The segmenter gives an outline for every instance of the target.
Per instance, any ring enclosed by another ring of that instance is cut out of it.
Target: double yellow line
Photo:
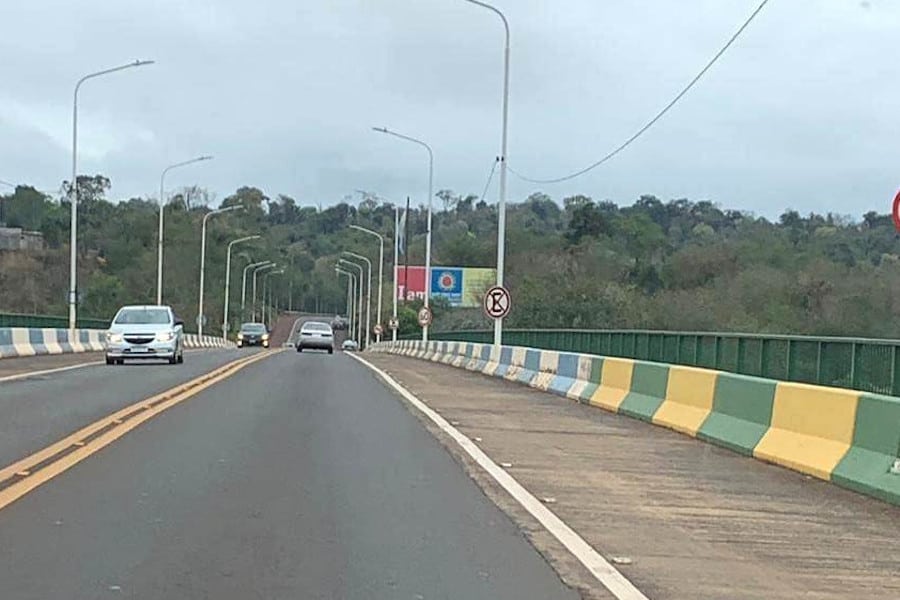
[[[270,350],[234,361],[169,390],[126,407],[87,426],[39,451],[0,470],[0,509],[4,508],[21,497],[105,447],[146,421],[223,380],[249,365],[264,359],[281,350]]]

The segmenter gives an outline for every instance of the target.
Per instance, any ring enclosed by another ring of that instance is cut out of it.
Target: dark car
[[[244,323],[241,327],[237,335],[237,347],[256,346],[269,347],[269,333],[267,327],[261,323]]]

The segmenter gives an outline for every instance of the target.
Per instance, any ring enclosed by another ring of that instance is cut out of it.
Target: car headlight
[[[269,338],[269,334],[264,334],[263,333],[262,338],[263,341],[267,341]]]
[[[122,334],[117,333],[107,332],[106,337],[108,343],[122,343],[124,338]]]
[[[175,337],[175,332],[171,331],[161,332],[157,333],[155,337],[156,341],[161,342],[167,342],[172,341]]]
[[[241,340],[243,339],[243,335],[240,331],[237,335],[237,340]]]

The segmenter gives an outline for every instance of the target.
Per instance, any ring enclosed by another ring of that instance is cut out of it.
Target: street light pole
[[[202,161],[211,160],[213,156],[202,156],[189,160],[171,165],[163,170],[160,179],[159,211],[158,226],[158,254],[157,277],[157,305],[162,305],[163,287],[163,250],[164,228],[164,183],[166,174],[171,170],[198,162]]]
[[[384,127],[380,128],[374,127],[373,130],[418,144],[427,150],[429,157],[429,193],[427,207],[427,220],[425,264],[425,292],[424,305],[427,309],[430,305],[431,287],[431,262],[432,218],[433,180],[433,152],[430,146],[424,141],[391,131]],[[422,337],[423,341],[428,342],[428,326],[423,327]]]
[[[371,285],[372,267],[372,263],[367,257],[353,252],[346,251],[342,254],[353,257],[366,263],[368,271],[366,287],[367,287],[366,321],[365,325],[366,331],[365,339],[366,341],[366,349],[370,345],[371,339],[371,325],[370,321],[371,315],[371,301],[372,289]]]
[[[251,321],[256,322],[257,292],[257,274],[261,271],[276,268],[278,264],[271,262],[269,262],[254,269],[252,277],[252,298]]]
[[[261,261],[249,264],[244,267],[242,277],[241,307],[241,319],[245,319],[245,308],[246,292],[247,274],[249,270],[266,265],[271,264],[272,261]]]
[[[397,320],[398,288],[398,273],[399,243],[398,228],[399,230],[399,206],[395,206],[394,248],[393,261],[393,283],[392,316],[394,323],[398,324]],[[392,342],[397,342],[398,328],[392,328]]]
[[[227,341],[227,335],[229,327],[229,307],[230,285],[231,261],[231,252],[234,245],[258,239],[262,236],[259,235],[253,235],[236,239],[230,242],[227,247],[224,295],[223,323],[222,327],[223,339]]]
[[[207,221],[211,216],[242,209],[242,205],[234,205],[229,207],[218,209],[205,214],[202,220],[201,247],[200,271],[199,284],[198,323],[198,336],[203,337],[204,305],[204,291],[205,269],[206,235]]]
[[[78,199],[77,176],[77,147],[78,115],[78,93],[81,86],[87,80],[124,70],[153,64],[155,61],[137,60],[131,63],[91,73],[78,80],[74,89],[73,100],[73,126],[72,149],[72,177],[70,185],[70,243],[70,267],[69,308],[69,330],[76,329],[77,314],[77,213]]]
[[[261,317],[264,323],[268,325],[271,320],[271,306],[269,306],[268,315],[268,320],[266,317],[266,311],[268,303],[271,301],[271,286],[268,285],[268,276],[282,274],[286,271],[282,269],[278,271],[272,271],[263,274],[262,293],[262,302]],[[267,288],[269,295],[269,299],[267,302]]]
[[[357,325],[358,334],[357,337],[361,350],[362,349],[363,339],[362,330],[363,296],[363,280],[364,268],[359,264],[340,258],[339,262],[345,265],[354,267],[354,268],[359,270],[358,284],[357,288],[358,296]]]
[[[347,310],[349,323],[348,324],[351,339],[352,339],[354,330],[354,306],[353,308],[355,291],[355,275],[336,266],[335,270],[338,275],[342,274],[348,276],[348,289]]]
[[[379,260],[378,281],[377,304],[377,322],[383,329],[382,312],[382,301],[383,291],[382,287],[383,281],[384,253],[384,239],[382,235],[372,230],[356,225],[350,225],[350,228],[372,235],[378,238],[379,242]],[[381,342],[381,334],[377,334],[376,342]]]
[[[510,31],[509,24],[504,14],[497,8],[479,0],[465,0],[471,3],[482,7],[498,15],[502,21],[505,32],[504,67],[503,99],[502,106],[502,132],[500,162],[500,172],[498,214],[497,272],[496,285],[502,287],[504,283],[505,255],[506,203],[507,169],[508,160],[507,148],[509,90],[510,52]],[[494,346],[499,347],[502,342],[502,334],[503,322],[502,318],[494,319]]]

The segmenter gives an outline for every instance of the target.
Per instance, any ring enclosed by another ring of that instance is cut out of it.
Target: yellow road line
[[[281,351],[273,350],[234,361],[169,390],[126,407],[85,427],[49,446],[0,470],[0,484],[14,477],[23,478],[0,490],[0,509],[4,508],[19,498],[113,442],[141,424],[166,410],[229,377],[245,367]]]

